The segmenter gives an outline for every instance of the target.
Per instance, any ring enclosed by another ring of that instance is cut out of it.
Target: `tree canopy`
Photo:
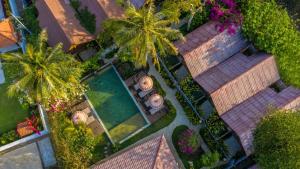
[[[157,56],[158,53],[163,56],[167,54],[177,55],[177,50],[171,41],[183,38],[182,34],[177,30],[170,27],[173,21],[163,16],[163,14],[159,12],[156,12],[156,9],[151,0],[149,3],[140,9],[130,6],[126,9],[124,18],[112,19],[107,20],[104,25],[105,29],[111,33],[113,38],[115,42],[119,48],[119,55],[125,59],[131,60],[138,66],[145,66],[147,62],[147,58],[151,56],[155,64],[159,64]]]
[[[51,99],[63,99],[67,100],[74,96],[81,95],[84,89],[80,82],[82,70],[79,63],[70,55],[63,52],[62,48],[62,44],[57,44],[54,48],[48,47],[46,43],[47,39],[47,34],[44,29],[39,36],[35,45],[28,44],[26,53],[7,53],[0,56],[5,61],[4,63],[10,73],[10,77],[13,79],[13,83],[9,86],[8,93],[9,96],[14,96],[21,97],[32,103],[39,103],[46,106]]]
[[[255,158],[260,167],[264,169],[293,169],[300,168],[300,111],[296,112],[281,111],[277,111],[263,119],[257,127],[254,134],[254,138]]]

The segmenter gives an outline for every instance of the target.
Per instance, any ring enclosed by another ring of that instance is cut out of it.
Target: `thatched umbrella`
[[[163,106],[164,100],[162,96],[158,94],[155,94],[151,95],[149,99],[150,105],[152,108],[161,108]]]
[[[143,76],[142,79],[141,77],[138,83],[139,84],[139,88],[143,91],[148,91],[152,89],[153,87],[153,81],[151,77],[147,76]]]

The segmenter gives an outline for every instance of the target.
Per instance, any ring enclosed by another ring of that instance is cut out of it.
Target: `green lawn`
[[[4,132],[15,129],[17,124],[18,123],[25,120],[25,119],[28,115],[28,111],[27,113],[21,106],[19,102],[16,98],[9,98],[7,95],[7,89],[8,83],[3,83],[5,84],[0,84],[0,94],[1,92],[0,99],[0,134],[2,134]]]

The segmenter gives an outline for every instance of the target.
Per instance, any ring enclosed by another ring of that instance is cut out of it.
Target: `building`
[[[92,169],[180,169],[168,145],[166,138],[162,135],[160,135],[133,147],[126,149],[99,162],[90,167]]]
[[[10,19],[4,19],[0,21],[0,54],[19,49],[20,48],[18,42],[19,44],[19,35],[15,30],[14,26]]]
[[[229,35],[227,31],[219,32],[216,29],[218,22],[210,21],[187,35],[185,41],[178,41],[174,43],[183,57],[186,65],[193,78],[206,92],[210,97],[219,115],[228,126],[234,131],[240,142],[246,154],[249,155],[253,153],[253,148],[252,144],[253,138],[253,131],[260,120],[266,115],[271,107],[282,109],[296,109],[300,108],[300,90],[290,87],[286,88],[281,91],[276,91],[270,87],[280,80],[275,60],[273,56],[262,52],[251,51],[249,43],[242,35],[240,31],[233,35]]]

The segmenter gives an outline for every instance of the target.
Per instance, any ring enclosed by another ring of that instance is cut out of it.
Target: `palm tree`
[[[17,69],[17,71],[13,71],[13,83],[8,87],[8,96],[20,96],[28,99],[28,101],[46,106],[51,99],[69,99],[77,95],[82,94],[84,88],[80,85],[80,79],[82,71],[79,64],[71,55],[65,54],[62,50],[62,44],[58,44],[53,48],[47,47],[46,40],[47,42],[47,34],[45,30],[43,30],[36,41],[35,46],[28,44],[26,53],[23,54],[19,53],[9,53],[1,55],[0,58],[4,59],[4,64],[9,69]]]
[[[131,60],[135,63],[137,67],[144,66],[146,65],[148,56],[151,56],[153,60],[153,63],[159,65],[157,56],[159,53],[162,57],[167,54],[177,55],[177,48],[173,45],[172,41],[174,40],[183,38],[182,34],[177,30],[171,28],[172,20],[166,18],[159,12],[155,12],[155,8],[152,1],[151,1],[141,9],[136,9],[135,7],[131,6],[128,7],[125,12],[125,17],[116,19],[111,19],[106,21],[104,25],[105,30],[109,30],[115,42],[119,48],[119,54],[126,56],[126,58]]]

